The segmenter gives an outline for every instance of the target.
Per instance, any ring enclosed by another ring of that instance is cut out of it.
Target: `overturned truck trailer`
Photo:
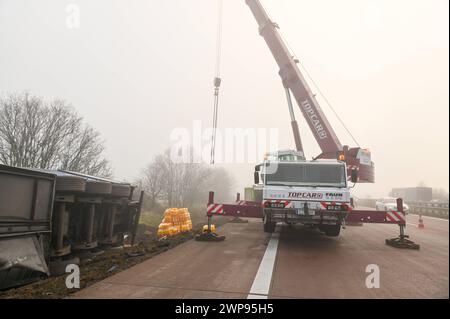
[[[123,245],[125,235],[133,235],[138,221],[141,201],[133,201],[133,195],[134,187],[128,184],[79,173],[59,170],[54,172],[57,176],[55,190],[55,204],[53,222],[52,250],[51,252],[52,260],[67,256],[74,252],[85,252],[99,247]]]
[[[23,169],[0,165],[0,290],[24,284],[43,276],[63,274],[67,264],[79,263],[80,258],[101,252],[109,247],[122,245],[126,242],[133,245],[139,220],[143,194],[138,198],[133,198],[134,187],[130,184],[68,171],[57,170]]]
[[[28,283],[42,276],[49,275],[48,261],[51,232],[51,221],[56,177],[52,174],[0,165],[0,290],[19,285]]]

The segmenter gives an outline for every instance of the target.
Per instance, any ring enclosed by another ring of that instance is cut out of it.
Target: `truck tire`
[[[325,235],[331,237],[335,237],[339,236],[341,228],[341,225],[322,225],[320,228],[321,231],[325,233]]]
[[[269,233],[273,233],[275,231],[276,223],[277,222],[270,221],[269,217],[265,212],[264,215],[263,222],[264,232]]]

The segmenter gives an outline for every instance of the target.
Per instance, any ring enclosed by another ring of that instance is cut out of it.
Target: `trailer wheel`
[[[324,225],[320,227],[320,230],[324,232],[326,236],[332,237],[336,237],[339,236],[341,228],[341,225]]]
[[[275,231],[276,223],[277,222],[270,221],[269,217],[267,213],[264,213],[263,223],[264,231],[265,232],[269,233],[273,233]]]

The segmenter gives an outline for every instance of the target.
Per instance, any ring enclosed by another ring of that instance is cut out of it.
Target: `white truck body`
[[[287,161],[271,161],[267,160],[259,166],[260,182],[256,187],[262,190],[262,203],[264,210],[264,227],[266,231],[271,232],[277,222],[292,224],[298,223],[317,227],[330,236],[338,236],[342,222],[350,208],[350,190],[347,182],[346,163],[335,160],[317,160],[309,161],[296,159]]]

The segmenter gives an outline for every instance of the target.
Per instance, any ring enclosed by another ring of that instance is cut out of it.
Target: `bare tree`
[[[18,95],[12,94],[5,98],[0,100],[0,163],[13,166],[52,169],[60,168],[94,175],[111,176],[111,171],[108,161],[103,157],[104,149],[103,141],[100,140],[100,135],[90,126],[83,124],[83,120],[65,101],[57,100],[47,103],[40,98],[26,93]]]
[[[206,202],[209,190],[215,190],[221,193],[222,198],[228,199],[233,182],[226,170],[214,168],[202,163],[178,163],[171,160],[169,151],[156,157],[144,170],[140,181],[138,182],[146,192],[149,208],[153,207],[158,200],[163,200],[171,207],[189,207],[195,204]]]
[[[202,195],[201,200],[205,202],[207,201],[208,193],[210,191],[215,191],[215,202],[227,202],[235,199],[235,193],[233,189],[235,185],[235,181],[233,177],[229,173],[225,168],[217,167],[210,172],[207,182],[201,195]]]
[[[211,176],[213,169],[209,167],[204,164],[194,163],[186,163],[182,165],[182,173],[180,177],[180,181],[177,183],[180,187],[179,191],[180,197],[179,204],[186,206],[190,206],[201,201],[207,193],[205,189]]]
[[[149,164],[145,169],[144,167],[142,174],[142,178],[139,184],[142,185],[142,189],[144,190],[149,202],[148,205],[150,209],[154,207],[158,200],[162,198],[163,192],[166,187],[167,181],[166,179],[165,164],[163,155],[160,155],[155,158],[153,162]]]

